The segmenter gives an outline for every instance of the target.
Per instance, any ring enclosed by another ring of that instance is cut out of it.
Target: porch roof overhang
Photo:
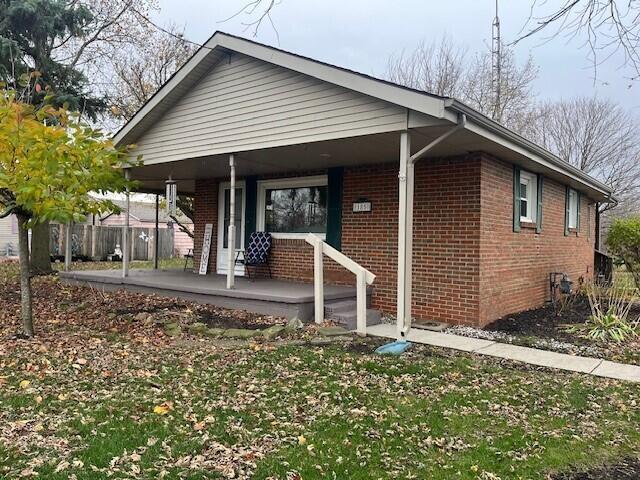
[[[143,166],[132,169],[132,178],[142,181],[141,191],[161,192],[169,175],[178,182],[179,191],[186,194],[195,192],[195,179],[228,177],[228,155],[234,153],[237,159],[237,172],[238,176],[269,174],[315,170],[336,166],[363,165],[398,161],[399,133],[407,130],[411,133],[412,149],[417,151],[456,123],[459,115],[464,114],[468,118],[465,127],[432,150],[427,157],[458,155],[476,151],[481,151],[516,164],[528,170],[545,175],[585,193],[595,201],[603,202],[615,200],[610,188],[543,148],[529,141],[457,100],[419,91],[217,31],[194,55],[137,113],[114,137],[115,143],[120,146],[133,143],[156,122],[209,70],[232,52],[237,52],[406,108],[407,121],[402,131],[395,128],[388,131],[376,130],[367,135],[343,137],[338,133],[331,138],[305,143],[273,146],[265,143],[266,148],[243,151],[212,150],[211,155],[195,157],[186,156],[167,162],[160,163],[151,158],[145,158]]]
[[[303,174],[333,167],[346,167],[393,163],[398,163],[398,154],[400,146],[400,132],[396,131],[362,136],[239,152],[235,152],[236,164],[236,174],[240,177],[255,175]],[[484,152],[498,158],[506,159],[529,171],[540,173],[561,183],[566,184],[586,194],[595,201],[602,202],[610,201],[612,197],[609,188],[576,169],[568,170],[563,161],[558,158],[536,155],[520,146],[516,142],[503,138],[488,128],[468,119],[465,127],[433,148],[425,157],[426,159],[467,154],[473,152]],[[139,192],[162,193],[165,188],[165,180],[170,177],[177,182],[180,194],[195,194],[195,180],[215,178],[229,178],[228,154],[213,155],[161,163],[149,163],[131,170],[131,177],[140,182]],[[446,125],[413,128],[409,129],[413,154],[453,126],[447,121]]]

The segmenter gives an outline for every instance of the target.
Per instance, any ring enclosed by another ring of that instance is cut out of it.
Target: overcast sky
[[[252,18],[241,15],[225,22],[221,22],[246,4],[248,0],[160,0],[161,11],[152,17],[162,26],[172,21],[185,29],[186,37],[197,42],[204,42],[216,29],[246,37],[290,51],[372,75],[381,76],[384,72],[389,55],[414,47],[420,41],[439,40],[445,33],[472,53],[488,48],[491,41],[491,26],[494,14],[494,0],[280,0],[272,15],[279,37],[279,42],[269,23],[262,24],[256,38],[241,24]],[[521,42],[516,47],[517,56],[523,62],[531,52],[540,69],[539,77],[535,85],[535,93],[541,98],[558,98],[576,95],[597,95],[610,97],[640,115],[640,81],[630,88],[624,71],[620,70],[620,59],[615,59],[600,66],[595,84],[591,64],[587,57],[588,51],[581,48],[581,41],[556,38],[547,42],[541,37]],[[517,38],[529,15],[530,0],[501,0],[500,13],[503,40],[507,43]],[[550,5],[561,3],[553,0],[547,0]]]

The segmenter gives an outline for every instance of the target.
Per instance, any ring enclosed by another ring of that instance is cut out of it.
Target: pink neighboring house
[[[155,226],[155,204],[146,202],[130,202],[130,226],[135,227],[148,228],[153,229]],[[174,251],[176,255],[181,256],[187,253],[191,249],[193,249],[193,239],[188,235],[180,230],[178,226],[166,214],[165,210],[162,207],[159,212],[159,228],[164,229],[168,228],[169,221],[173,224],[174,232]],[[125,223],[125,201],[114,201],[122,210],[122,214],[108,214],[96,219],[94,224],[102,226],[123,226]],[[186,226],[193,233],[193,223],[183,215],[178,217],[182,224]]]

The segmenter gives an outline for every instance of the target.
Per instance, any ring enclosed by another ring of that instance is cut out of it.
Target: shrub
[[[590,282],[585,284],[583,290],[589,301],[591,313],[587,321],[583,324],[570,327],[569,331],[582,333],[586,337],[598,341],[611,341],[621,342],[633,336],[638,336],[638,320],[630,321],[629,314],[632,304],[629,289],[625,286],[605,286]]]
[[[607,235],[607,245],[613,255],[617,257],[623,261],[628,272],[632,275],[636,288],[640,290],[640,216],[633,216],[626,218],[616,219],[612,224]]]

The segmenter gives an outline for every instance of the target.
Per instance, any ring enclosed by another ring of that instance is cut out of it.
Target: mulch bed
[[[550,479],[555,480],[640,480],[640,458],[627,458],[618,463],[597,467],[588,471],[574,472],[553,475]]]
[[[589,344],[593,343],[576,333],[569,332],[564,326],[584,323],[591,313],[588,301],[583,297],[577,297],[574,303],[568,308],[557,314],[552,304],[548,304],[540,308],[526,311],[504,317],[486,326],[485,330],[499,331],[515,335],[525,335],[558,340],[579,345]],[[636,318],[640,316],[640,305],[636,304],[630,312],[630,318]]]

